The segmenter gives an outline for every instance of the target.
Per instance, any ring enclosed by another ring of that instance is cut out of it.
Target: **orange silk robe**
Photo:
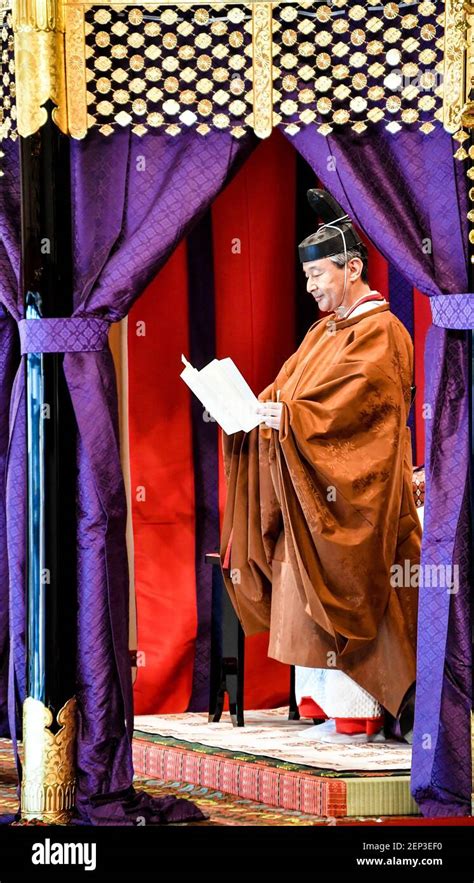
[[[413,368],[413,347],[409,334],[385,303],[365,313],[344,319],[326,317],[313,324],[299,348],[283,366],[274,382],[258,398],[277,400],[277,389],[283,404],[280,432],[263,427],[222,437],[228,489],[221,545],[221,562],[230,546],[230,568],[222,567],[226,585],[246,635],[269,629],[269,656],[286,663],[318,668],[337,668],[345,672],[396,717],[415,678],[417,588],[391,586],[391,565],[419,564],[421,530],[412,493],[412,464],[410,430],[407,424]]]

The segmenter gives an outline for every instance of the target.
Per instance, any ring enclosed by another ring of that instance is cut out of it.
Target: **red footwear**
[[[307,718],[311,718],[328,719],[328,717],[318,704],[310,697],[304,696],[301,700],[298,706],[300,717]]]
[[[384,721],[384,716],[372,718],[335,718],[336,730],[337,733],[354,735],[363,733],[367,735],[374,735],[382,729]]]

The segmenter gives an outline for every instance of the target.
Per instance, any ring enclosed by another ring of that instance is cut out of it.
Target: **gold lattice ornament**
[[[239,138],[251,129],[260,137],[267,137],[275,125],[282,125],[288,134],[296,134],[303,126],[314,125],[324,135],[343,125],[362,135],[371,125],[383,123],[394,133],[402,126],[412,126],[427,134],[439,123],[460,138],[474,114],[459,82],[470,45],[469,17],[471,5],[463,0],[401,4],[377,0],[316,2],[182,2],[156,4],[87,2],[76,0],[22,0],[11,14],[4,0],[0,0],[0,12],[3,16],[0,138],[32,133],[45,121],[45,101],[53,100],[57,124],[75,138],[83,138],[92,127],[107,135],[125,125],[138,135],[159,130],[174,136],[190,127],[205,135],[214,127]],[[467,159],[467,151],[460,139],[457,157]],[[468,59],[467,81],[471,76]]]

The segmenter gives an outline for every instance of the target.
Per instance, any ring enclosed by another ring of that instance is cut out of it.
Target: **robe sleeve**
[[[269,629],[270,619],[272,563],[274,549],[282,528],[281,510],[274,489],[269,466],[275,459],[275,447],[271,430],[261,425],[248,433],[239,432],[229,436],[223,433],[222,440],[224,467],[227,485],[227,495],[221,539],[220,553],[223,577],[232,602],[246,635]],[[285,362],[275,380],[258,395],[259,401],[276,400],[277,390],[287,380],[298,353],[295,353]]]
[[[410,435],[406,430],[412,367],[412,355],[402,332],[371,323],[368,330],[349,344],[334,363],[322,371],[314,371],[318,381],[311,382],[311,372],[298,396],[284,403],[280,430],[277,439],[277,454],[281,477],[283,514],[293,568],[299,577],[299,586],[306,599],[306,611],[318,624],[333,636],[339,653],[348,653],[374,639],[388,604],[391,590],[391,568],[397,556],[403,489],[407,479],[407,460]],[[404,527],[413,530],[413,523]]]
[[[248,433],[240,432],[229,436],[223,433],[223,451],[227,485],[227,497],[221,539],[220,554],[224,581],[235,610],[246,635],[268,630],[270,621],[271,585],[271,569],[265,550],[261,527],[259,450],[258,452],[258,427]],[[230,567],[224,566],[229,558]]]

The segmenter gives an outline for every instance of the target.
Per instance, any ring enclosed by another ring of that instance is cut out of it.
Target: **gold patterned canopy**
[[[107,135],[123,125],[140,135],[150,130],[162,130],[173,136],[192,126],[203,136],[213,128],[227,131],[239,138],[251,128],[262,139],[278,124],[291,136],[309,124],[326,135],[342,124],[361,134],[371,123],[383,121],[392,132],[408,124],[428,133],[441,124],[454,133],[470,122],[469,103],[470,66],[465,61],[472,45],[471,4],[458,0],[442,2],[394,2],[339,0],[308,2],[182,2],[145,4],[64,0],[13,0],[12,6],[0,2],[2,21],[0,138],[32,134],[46,119],[45,103],[51,98],[56,108],[53,116],[61,129],[75,138],[83,138],[92,127]]]

